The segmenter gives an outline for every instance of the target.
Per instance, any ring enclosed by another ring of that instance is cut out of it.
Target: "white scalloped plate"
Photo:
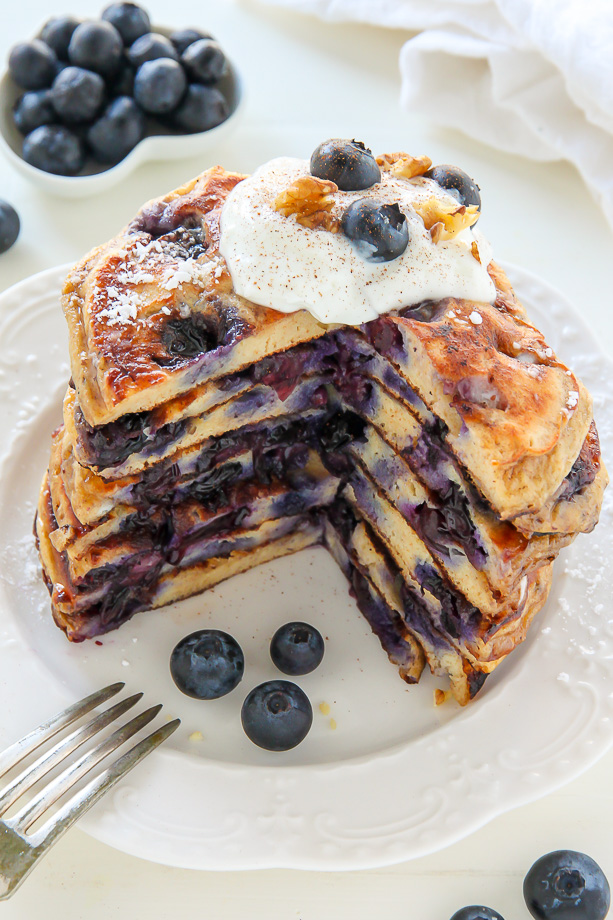
[[[314,549],[244,574],[199,597],[159,611],[141,614],[101,642],[71,645],[52,624],[47,593],[40,580],[31,530],[38,485],[47,460],[50,430],[60,421],[61,396],[68,376],[64,324],[57,297],[65,268],[57,268],[30,278],[0,296],[0,398],[6,454],[0,472],[0,688],[3,710],[0,741],[2,747],[68,702],[107,683],[124,678],[127,691],[144,690],[146,703],[163,702],[166,714],[183,718],[181,729],[84,819],[81,826],[96,838],[139,857],[181,867],[215,869],[286,867],[322,869],[354,869],[394,863],[437,850],[463,837],[503,811],[545,795],[587,769],[613,743],[613,622],[609,612],[613,550],[612,501],[608,501],[595,534],[580,537],[558,560],[552,594],[525,643],[489,678],[478,700],[463,711],[453,703],[433,706],[434,680],[427,674],[418,687],[409,688],[399,679],[349,597],[344,580],[324,550]],[[241,732],[239,716],[243,696],[257,683],[275,676],[267,651],[271,632],[288,619],[308,619],[327,636],[325,660],[317,671],[299,680],[315,706],[314,726],[304,743],[288,754],[274,755],[254,747]],[[574,367],[592,391],[605,455],[610,455],[613,438],[612,413],[604,404],[613,369],[573,309],[560,294],[533,276],[510,266],[517,292],[555,350]],[[168,657],[176,640],[207,623],[234,633],[246,653],[246,674],[240,688],[221,700],[202,704],[182,696],[169,678]]]

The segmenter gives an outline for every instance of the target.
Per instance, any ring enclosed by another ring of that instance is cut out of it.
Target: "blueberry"
[[[160,58],[156,60],[145,62],[137,71],[134,84],[134,98],[144,111],[154,114],[168,114],[178,106],[186,90],[187,82],[183,69],[178,62],[165,58]]]
[[[380,170],[370,150],[362,143],[354,140],[330,139],[323,143],[313,152],[310,163],[311,174],[316,177],[332,181],[342,190],[347,191],[360,190],[369,188],[381,180]]]
[[[292,676],[303,675],[311,672],[317,668],[323,659],[324,651],[324,641],[318,630],[309,624],[302,622],[292,622],[284,625],[277,630],[272,639],[270,649],[271,658],[276,667],[284,673]]]
[[[79,25],[74,32],[69,45],[68,54],[70,62],[74,65],[88,69],[100,74],[105,77],[112,76],[119,70],[123,55],[123,44],[120,34],[109,22],[84,22]]]
[[[234,638],[221,630],[206,629],[195,632],[181,640],[172,651],[170,662],[171,676],[179,689],[188,696],[204,700],[217,699],[227,694],[235,688],[243,677],[244,665],[244,658],[242,650]]]
[[[72,17],[65,16],[61,17],[55,17],[47,21],[42,30],[41,38],[54,52],[59,60],[68,61],[68,48],[72,35],[79,24],[79,21]]]
[[[102,14],[102,20],[109,22],[119,33],[125,46],[130,46],[139,38],[149,32],[151,24],[148,13],[141,7],[136,4],[128,2],[116,2],[105,8]]]
[[[177,30],[170,35],[170,39],[177,51],[181,56],[187,48],[196,41],[203,39],[212,39],[211,35],[195,29],[187,28],[188,29]]]
[[[19,131],[25,135],[41,125],[51,124],[57,121],[57,116],[51,100],[51,93],[49,89],[26,92],[18,101],[15,106],[13,115],[15,124]]]
[[[137,39],[128,51],[128,56],[133,67],[137,68],[146,62],[163,58],[168,58],[178,62],[178,55],[173,45],[167,37],[156,33],[148,33]]]
[[[288,750],[299,744],[309,732],[312,722],[312,707],[306,695],[296,684],[282,680],[274,680],[262,684],[253,689],[244,701],[241,713],[242,724],[245,732],[253,743],[267,750],[278,752]]]
[[[0,254],[6,252],[16,241],[19,235],[20,229],[20,222],[19,217],[15,209],[7,202],[0,199]]]
[[[608,882],[602,870],[595,861],[585,854],[570,850],[560,850],[549,853],[535,862],[524,879],[523,891],[526,904],[532,916],[538,920],[602,920],[607,915],[610,905],[610,890]]]
[[[366,261],[375,263],[393,260],[401,255],[407,247],[409,240],[408,228],[406,218],[397,204],[385,204],[369,199],[359,199],[351,204],[343,213],[341,221],[343,232],[355,245],[359,253]]]
[[[54,125],[46,125],[37,128],[24,138],[23,151],[23,159],[31,165],[44,171],[59,175],[75,176],[81,169],[84,161],[83,148],[78,138],[74,133],[63,127]]]
[[[434,167],[424,174],[455,197],[461,205],[468,207],[474,205],[481,209],[481,198],[478,185],[462,170],[454,166],[443,164]]]
[[[190,133],[206,131],[227,120],[229,113],[228,103],[222,94],[215,88],[197,84],[190,84],[183,100],[175,112],[173,118],[174,123],[184,131]]]
[[[204,84],[212,84],[218,81],[226,68],[226,59],[223,51],[217,42],[209,39],[200,39],[188,46],[181,56],[181,60],[191,79]]]
[[[452,916],[451,920],[503,920],[500,914],[494,910],[484,906],[473,905],[464,907],[459,910]]]
[[[97,73],[75,66],[68,66],[56,77],[51,90],[51,99],[55,110],[61,121],[66,124],[73,124],[91,121],[96,115],[102,104],[105,91],[105,85],[101,76]]]
[[[30,90],[43,89],[49,87],[57,74],[58,61],[56,55],[50,47],[38,38],[32,41],[20,43],[14,46],[10,51],[8,65],[10,74],[15,82],[24,89]]]
[[[145,135],[145,118],[133,99],[123,95],[112,101],[100,117],[89,129],[87,133],[87,142],[94,156],[98,161],[106,163],[116,163],[123,159],[139,142]]]

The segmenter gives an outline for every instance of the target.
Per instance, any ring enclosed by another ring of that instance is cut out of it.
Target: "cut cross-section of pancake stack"
[[[492,262],[488,268],[498,293],[494,305],[449,298],[390,312],[362,326],[324,326],[305,310],[285,315],[237,297],[219,247],[220,213],[227,195],[243,177],[215,168],[162,199],[149,203],[117,238],[94,251],[71,271],[62,294],[70,341],[72,376],[64,401],[64,424],[53,434],[50,464],[40,494],[36,531],[55,621],[73,641],[89,638],[118,627],[135,613],[187,597],[251,567],[315,544],[326,545],[346,575],[359,608],[407,682],[417,681],[426,663],[436,675],[449,675],[453,695],[463,705],[475,695],[485,678],[525,636],[530,622],[547,598],[555,555],[579,533],[595,527],[606,481],[588,392],[528,321],[503,272]]]

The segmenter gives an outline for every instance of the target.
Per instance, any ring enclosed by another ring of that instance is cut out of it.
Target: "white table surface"
[[[215,162],[246,172],[277,154],[308,156],[317,143],[330,136],[359,137],[376,151],[404,149],[430,155],[433,161],[458,163],[480,182],[484,205],[481,226],[493,243],[495,255],[533,271],[563,291],[580,310],[609,354],[613,352],[613,315],[609,282],[613,235],[573,167],[567,164],[537,164],[496,151],[399,110],[397,54],[407,35],[366,26],[326,25],[310,18],[273,10],[252,0],[232,1],[148,0],[153,22],[175,26],[200,26],[215,33],[241,69],[249,91],[246,112],[232,139],[206,158],[145,165],[117,187],[97,197],[73,200],[54,199],[31,186],[4,161],[0,161],[0,196],[11,201],[21,214],[22,232],[18,244],[0,259],[0,290],[44,268],[75,259],[114,234],[146,200],[168,190]],[[146,863],[102,845],[75,828],[57,845],[18,894],[1,908],[3,919],[30,918],[44,913],[46,920],[202,916],[210,920],[363,920],[409,916],[423,920],[444,920],[465,903],[485,903],[497,908],[507,920],[529,917],[520,892],[523,875],[538,855],[563,846],[583,850],[598,860],[613,882],[613,751],[578,779],[542,800],[503,815],[463,841],[436,854],[386,869],[343,874],[275,871],[213,873],[185,871]],[[5,61],[10,45],[31,35],[49,16],[71,12],[83,17],[98,14],[102,6],[93,0],[53,4],[48,0],[4,0],[0,38],[0,58]]]

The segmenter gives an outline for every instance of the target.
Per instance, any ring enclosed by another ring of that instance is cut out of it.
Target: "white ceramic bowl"
[[[7,72],[0,78],[0,149],[18,171],[43,190],[62,197],[81,197],[98,193],[111,187],[127,176],[140,164],[146,161],[187,158],[201,154],[212,149],[234,129],[243,107],[244,96],[242,82],[236,67],[228,60],[228,69],[217,85],[228,101],[230,109],[229,117],[221,124],[205,132],[181,135],[162,132],[147,136],[122,160],[114,166],[106,167],[92,160],[87,164],[85,174],[73,177],[55,175],[31,166],[21,156],[23,138],[14,123],[12,113],[15,102],[24,91],[15,84]],[[154,26],[156,32],[169,36],[172,30],[164,27]]]

